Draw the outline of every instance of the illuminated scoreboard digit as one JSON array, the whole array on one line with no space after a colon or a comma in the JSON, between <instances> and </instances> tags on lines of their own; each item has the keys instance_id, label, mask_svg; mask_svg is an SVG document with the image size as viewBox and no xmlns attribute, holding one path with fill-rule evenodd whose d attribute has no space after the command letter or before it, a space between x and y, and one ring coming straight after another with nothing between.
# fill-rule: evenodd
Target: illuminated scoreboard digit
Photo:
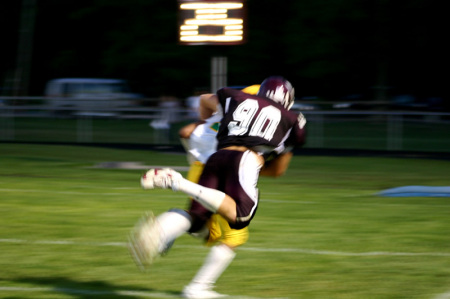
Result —
<instances>
[{"instance_id":1,"label":"illuminated scoreboard digit","mask_svg":"<svg viewBox=\"0 0 450 299\"><path fill-rule=\"evenodd\" d=\"M245 40L244 36L245 12L244 0L238 1L203 1L179 0L179 41L181 44L196 45L231 45L242 44Z\"/></svg>"}]
</instances>

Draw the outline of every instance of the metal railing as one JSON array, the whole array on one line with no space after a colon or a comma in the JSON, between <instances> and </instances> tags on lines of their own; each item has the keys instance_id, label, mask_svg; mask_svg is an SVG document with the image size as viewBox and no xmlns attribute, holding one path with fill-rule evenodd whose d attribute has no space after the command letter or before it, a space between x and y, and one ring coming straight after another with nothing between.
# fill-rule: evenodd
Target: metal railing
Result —
<instances>
[{"instance_id":1,"label":"metal railing","mask_svg":"<svg viewBox=\"0 0 450 299\"><path fill-rule=\"evenodd\" d=\"M19 98L10 98L0 97L0 141L37 142L105 143L150 144L179 144L178 131L183 125L196 120L195 112L182 106L160 107L155 99L148 99L144 105L123 107L115 105L108 108L94 107L87 108L82 106L68 107L56 107L46 104L46 98L35 97ZM331 149L352 149L408 151L450 152L450 113L431 112L389 111L311 110L303 112L307 119L307 143L305 147Z\"/></svg>"}]
</instances>

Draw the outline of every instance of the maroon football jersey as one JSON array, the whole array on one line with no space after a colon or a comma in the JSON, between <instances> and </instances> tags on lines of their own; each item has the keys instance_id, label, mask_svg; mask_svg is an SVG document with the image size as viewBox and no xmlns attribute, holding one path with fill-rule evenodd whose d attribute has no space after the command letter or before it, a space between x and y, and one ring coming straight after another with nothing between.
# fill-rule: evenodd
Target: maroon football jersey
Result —
<instances>
[{"instance_id":1,"label":"maroon football jersey","mask_svg":"<svg viewBox=\"0 0 450 299\"><path fill-rule=\"evenodd\" d=\"M305 137L304 118L302 119L296 114L286 109L281 105L269 99L247 94L243 92L229 88L222 88L217 93L218 98L224 114L217 137L218 141L218 149L224 148L230 146L245 146L263 154L274 152L278 154L283 152L288 148L301 145L305 142Z\"/></svg>"}]
</instances>

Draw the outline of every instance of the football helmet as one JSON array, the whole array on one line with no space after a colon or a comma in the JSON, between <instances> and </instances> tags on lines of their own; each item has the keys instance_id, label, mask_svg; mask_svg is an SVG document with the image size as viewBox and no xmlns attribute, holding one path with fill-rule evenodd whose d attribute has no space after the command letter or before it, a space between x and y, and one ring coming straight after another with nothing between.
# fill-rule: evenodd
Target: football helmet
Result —
<instances>
[{"instance_id":1,"label":"football helmet","mask_svg":"<svg viewBox=\"0 0 450 299\"><path fill-rule=\"evenodd\" d=\"M257 95L263 97L268 98L284 106L288 111L294 103L294 89L290 82L280 76L272 76L265 79L261 84Z\"/></svg>"}]
</instances>

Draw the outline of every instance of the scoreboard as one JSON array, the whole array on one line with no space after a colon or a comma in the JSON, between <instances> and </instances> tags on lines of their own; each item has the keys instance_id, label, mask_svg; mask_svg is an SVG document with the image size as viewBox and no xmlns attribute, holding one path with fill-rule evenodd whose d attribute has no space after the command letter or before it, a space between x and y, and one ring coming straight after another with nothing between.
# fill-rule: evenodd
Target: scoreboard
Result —
<instances>
[{"instance_id":1,"label":"scoreboard","mask_svg":"<svg viewBox=\"0 0 450 299\"><path fill-rule=\"evenodd\" d=\"M217 1L213 0L207 1L178 0L179 8L179 43L189 45L235 45L245 43L245 0L236 1Z\"/></svg>"}]
</instances>

